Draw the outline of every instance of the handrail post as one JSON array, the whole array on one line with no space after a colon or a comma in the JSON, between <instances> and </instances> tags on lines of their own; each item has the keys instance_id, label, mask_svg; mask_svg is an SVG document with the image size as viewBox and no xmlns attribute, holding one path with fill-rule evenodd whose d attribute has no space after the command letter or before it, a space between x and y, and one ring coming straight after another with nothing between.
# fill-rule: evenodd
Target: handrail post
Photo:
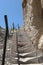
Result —
<instances>
[{"instance_id":1,"label":"handrail post","mask_svg":"<svg viewBox=\"0 0 43 65\"><path fill-rule=\"evenodd\" d=\"M2 65L3 65L5 64L5 60L6 50L7 39L8 35L8 26L7 15L4 16L6 28L5 40L4 43L3 53L2 58Z\"/></svg>"},{"instance_id":2,"label":"handrail post","mask_svg":"<svg viewBox=\"0 0 43 65\"><path fill-rule=\"evenodd\" d=\"M20 59L19 55L18 44L18 32L16 29L16 39L17 51L18 55L17 53L18 61L18 65L20 65L20 63L19 59ZM19 24L18 26L18 30L19 30Z\"/></svg>"}]
</instances>

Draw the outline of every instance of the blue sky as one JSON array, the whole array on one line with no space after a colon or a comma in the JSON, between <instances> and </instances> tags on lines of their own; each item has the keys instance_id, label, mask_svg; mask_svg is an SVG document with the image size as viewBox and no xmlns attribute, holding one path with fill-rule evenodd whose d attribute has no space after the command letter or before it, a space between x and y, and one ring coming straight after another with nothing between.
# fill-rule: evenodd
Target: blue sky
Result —
<instances>
[{"instance_id":1,"label":"blue sky","mask_svg":"<svg viewBox=\"0 0 43 65\"><path fill-rule=\"evenodd\" d=\"M8 16L8 20L9 28L13 27L12 26L13 21L15 25L16 28L18 23L20 27L21 26L23 25L23 20L22 7L22 0L0 0L0 26L5 27L4 15L7 15Z\"/></svg>"}]
</instances>

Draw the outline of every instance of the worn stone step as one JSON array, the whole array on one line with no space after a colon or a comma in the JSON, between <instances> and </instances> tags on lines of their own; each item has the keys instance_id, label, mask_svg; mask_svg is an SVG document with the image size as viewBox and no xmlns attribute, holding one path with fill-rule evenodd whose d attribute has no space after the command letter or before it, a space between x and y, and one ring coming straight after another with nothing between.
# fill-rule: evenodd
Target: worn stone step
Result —
<instances>
[{"instance_id":1,"label":"worn stone step","mask_svg":"<svg viewBox=\"0 0 43 65\"><path fill-rule=\"evenodd\" d=\"M31 51L33 52L25 53L19 53L19 57L24 58L28 57L32 57L36 56L36 51ZM17 52L16 54L18 54Z\"/></svg>"},{"instance_id":2,"label":"worn stone step","mask_svg":"<svg viewBox=\"0 0 43 65\"><path fill-rule=\"evenodd\" d=\"M34 63L40 63L38 62L42 63L39 61L39 58L43 57L40 55L38 56L34 57L22 58L19 59L19 62L22 64ZM19 58L14 58L17 60ZM43 61L42 60L42 62L43 62Z\"/></svg>"}]
</instances>

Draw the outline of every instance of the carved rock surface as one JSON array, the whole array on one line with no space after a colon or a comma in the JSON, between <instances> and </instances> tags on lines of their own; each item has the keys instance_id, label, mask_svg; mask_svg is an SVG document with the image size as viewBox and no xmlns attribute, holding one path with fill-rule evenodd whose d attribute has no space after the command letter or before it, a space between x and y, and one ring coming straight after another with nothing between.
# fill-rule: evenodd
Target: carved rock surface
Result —
<instances>
[{"instance_id":1,"label":"carved rock surface","mask_svg":"<svg viewBox=\"0 0 43 65\"><path fill-rule=\"evenodd\" d=\"M26 31L33 42L36 48L38 49L38 46L40 38L43 34L43 0L26 0L27 2L26 7L23 8L23 12L24 20L24 25L25 31Z\"/></svg>"}]
</instances>

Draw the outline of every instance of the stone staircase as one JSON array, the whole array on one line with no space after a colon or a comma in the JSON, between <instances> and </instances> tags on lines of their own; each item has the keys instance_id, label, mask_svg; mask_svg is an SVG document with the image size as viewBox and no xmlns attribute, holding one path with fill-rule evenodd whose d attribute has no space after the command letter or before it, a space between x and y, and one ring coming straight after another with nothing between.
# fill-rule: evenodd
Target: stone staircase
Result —
<instances>
[{"instance_id":1,"label":"stone staircase","mask_svg":"<svg viewBox=\"0 0 43 65\"><path fill-rule=\"evenodd\" d=\"M19 57L19 63L22 64L34 64L39 63L37 64L42 63L43 63L43 58L42 53L38 50L35 49L33 44L32 43L32 42L28 36L25 31L20 30L20 31L17 32L18 36L18 43ZM10 36L7 41L7 45L6 54L5 65L13 65L14 63L14 65L17 64L18 64L18 54L17 50L16 37L16 32L13 33L15 34L10 34ZM1 65L2 59L3 47L3 43L5 41L0 42L0 65ZM1 48L1 46L2 46L2 47Z\"/></svg>"},{"instance_id":2,"label":"stone staircase","mask_svg":"<svg viewBox=\"0 0 43 65\"><path fill-rule=\"evenodd\" d=\"M32 64L37 63L42 63L43 61L42 62L43 57L41 52L40 51L35 49L30 39L25 32L20 30L18 33L18 45L19 55L20 59L19 60L20 64L30 64L34 63ZM19 59L17 57L14 59ZM17 52L16 54L18 54ZM40 62L40 60L41 60L41 61Z\"/></svg>"}]
</instances>

